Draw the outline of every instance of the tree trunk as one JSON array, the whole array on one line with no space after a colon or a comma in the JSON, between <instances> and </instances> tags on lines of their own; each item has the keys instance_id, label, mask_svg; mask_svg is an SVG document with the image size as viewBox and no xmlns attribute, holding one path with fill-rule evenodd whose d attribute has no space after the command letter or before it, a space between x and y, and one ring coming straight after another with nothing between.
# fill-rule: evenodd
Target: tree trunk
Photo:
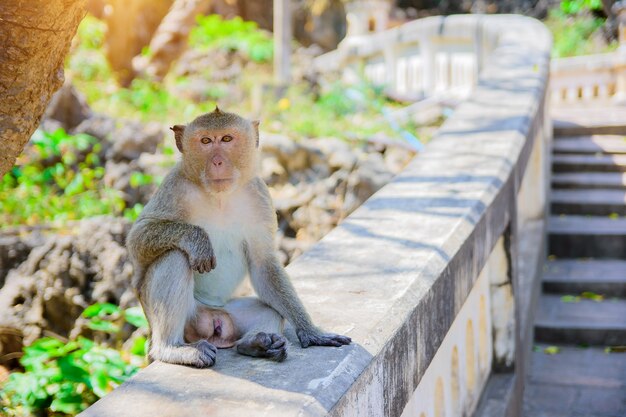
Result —
<instances>
[{"instance_id":1,"label":"tree trunk","mask_svg":"<svg viewBox=\"0 0 626 417\"><path fill-rule=\"evenodd\" d=\"M0 5L0 177L12 167L30 137L36 129L52 95L63 83L64 78L63 71L64 60L78 25L84 15L84 0L1 0Z\"/></svg>"},{"instance_id":2,"label":"tree trunk","mask_svg":"<svg viewBox=\"0 0 626 417\"><path fill-rule=\"evenodd\" d=\"M189 33L196 23L196 16L205 14L210 8L211 0L175 0L168 13L162 20L149 45L150 52L149 56L138 56L133 61L133 67L136 73L144 73L150 77L161 79L167 74L172 63L186 50Z\"/></svg>"},{"instance_id":3,"label":"tree trunk","mask_svg":"<svg viewBox=\"0 0 626 417\"><path fill-rule=\"evenodd\" d=\"M132 65L132 59L136 56L141 54L143 48L148 46L154 33L171 6L174 0L107 0L105 10L105 21L107 25L107 32L105 38L107 60L121 85L127 87L136 75Z\"/></svg>"}]
</instances>

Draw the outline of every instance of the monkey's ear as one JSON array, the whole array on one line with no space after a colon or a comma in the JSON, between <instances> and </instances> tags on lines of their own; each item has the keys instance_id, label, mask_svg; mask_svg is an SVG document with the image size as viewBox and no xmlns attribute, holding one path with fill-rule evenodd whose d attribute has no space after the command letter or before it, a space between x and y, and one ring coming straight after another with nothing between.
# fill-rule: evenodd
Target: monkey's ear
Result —
<instances>
[{"instance_id":1,"label":"monkey's ear","mask_svg":"<svg viewBox=\"0 0 626 417\"><path fill-rule=\"evenodd\" d=\"M182 142L185 129L186 125L173 125L175 126L169 128L174 132L174 133L176 144L177 147L180 152L183 153L183 144Z\"/></svg>"},{"instance_id":2,"label":"monkey's ear","mask_svg":"<svg viewBox=\"0 0 626 417\"><path fill-rule=\"evenodd\" d=\"M251 121L251 123L253 127L256 134L256 146L258 149L259 145L259 129L260 121L258 120L253 120L255 121Z\"/></svg>"}]
</instances>

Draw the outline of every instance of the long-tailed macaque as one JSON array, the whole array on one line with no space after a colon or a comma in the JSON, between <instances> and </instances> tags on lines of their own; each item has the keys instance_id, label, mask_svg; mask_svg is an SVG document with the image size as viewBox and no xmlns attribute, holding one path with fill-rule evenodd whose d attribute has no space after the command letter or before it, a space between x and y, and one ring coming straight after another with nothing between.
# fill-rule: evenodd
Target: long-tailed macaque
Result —
<instances>
[{"instance_id":1,"label":"long-tailed macaque","mask_svg":"<svg viewBox=\"0 0 626 417\"><path fill-rule=\"evenodd\" d=\"M257 122L251 122L235 114L223 112L216 108L214 112L202 115L186 126L178 125L172 127L177 147L182 155L181 161L170 172L143 211L129 233L127 244L135 269L134 284L151 327L150 359L199 367L210 367L216 361L215 323L208 308L231 309L229 316L243 333L235 343L237 351L242 354L281 361L286 357L286 341L281 333L283 317L292 324L302 347L314 346L339 346L351 343L350 337L323 332L312 323L275 253L274 242L277 220L266 185L257 175L259 135ZM233 292L248 275L258 298L233 300ZM208 326L210 331L202 329L202 323ZM218 333L224 330L221 322Z\"/></svg>"}]
</instances>

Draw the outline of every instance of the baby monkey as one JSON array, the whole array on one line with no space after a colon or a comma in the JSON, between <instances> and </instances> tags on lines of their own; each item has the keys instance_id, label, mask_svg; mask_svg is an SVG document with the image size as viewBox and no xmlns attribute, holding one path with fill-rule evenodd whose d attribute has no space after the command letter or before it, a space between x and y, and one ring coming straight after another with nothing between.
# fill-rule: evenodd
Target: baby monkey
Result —
<instances>
[{"instance_id":1,"label":"baby monkey","mask_svg":"<svg viewBox=\"0 0 626 417\"><path fill-rule=\"evenodd\" d=\"M286 340L282 334L283 318L291 323L302 346L339 346L351 343L350 337L323 332L313 324L276 255L274 247L277 219L267 187L258 175L259 151L258 123L217 109L213 112L200 116L188 125L173 126L176 145L183 157L166 177L129 232L127 245L135 270L133 283L150 324L151 336L149 355L152 360L202 367L214 365L217 348L235 344L238 353L280 361L286 357ZM234 299L235 290L248 277L259 298Z\"/></svg>"},{"instance_id":2,"label":"baby monkey","mask_svg":"<svg viewBox=\"0 0 626 417\"><path fill-rule=\"evenodd\" d=\"M253 297L233 299L220 309L203 306L198 306L195 317L188 321L185 328L184 337L186 342L193 343L204 339L217 348L229 348L235 346L238 352L244 355L259 357L264 357L277 361L282 361L287 357L285 339L278 336L282 333L284 321L277 312ZM254 333L254 338L247 343L237 343L241 336L250 332ZM256 326L268 332L254 332Z\"/></svg>"}]
</instances>

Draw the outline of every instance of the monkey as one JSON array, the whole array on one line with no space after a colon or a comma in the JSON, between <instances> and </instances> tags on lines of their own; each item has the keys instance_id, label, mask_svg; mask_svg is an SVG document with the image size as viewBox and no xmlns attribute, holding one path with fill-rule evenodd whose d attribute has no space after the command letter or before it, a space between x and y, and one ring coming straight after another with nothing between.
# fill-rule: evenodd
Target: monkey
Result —
<instances>
[{"instance_id":1,"label":"monkey","mask_svg":"<svg viewBox=\"0 0 626 417\"><path fill-rule=\"evenodd\" d=\"M171 126L181 158L164 179L133 225L127 237L127 246L134 269L133 284L148 319L151 335L148 355L150 359L202 368L211 366L216 362L217 347L207 338L198 337L185 341L185 329L193 328L193 323L210 323L203 315L203 307L223 309L233 301L235 289L248 278L258 298L253 302L235 304L237 312L231 316L235 321L250 311L263 311L262 316L274 314L291 323L302 347L317 346L340 346L350 344L352 340L346 336L324 332L313 323L276 255L274 241L277 228L276 214L266 185L258 175L259 153L259 122L246 119L234 113L225 112L216 107L213 112L201 115L188 124ZM286 358L287 343L274 319L252 325L243 322L240 328L245 331L236 343L237 353L280 361Z\"/></svg>"},{"instance_id":2,"label":"monkey","mask_svg":"<svg viewBox=\"0 0 626 417\"><path fill-rule=\"evenodd\" d=\"M184 333L185 342L196 342L201 339L205 339L217 348L229 348L235 346L239 353L250 356L263 356L279 362L285 359L287 354L284 339L275 337L283 332L284 320L275 310L252 297L245 297L232 299L222 308L213 308L198 304L195 316L186 325ZM252 333L255 335L251 343L243 344L238 344L237 340L244 334L248 333L257 328L265 330ZM270 345L270 349L265 348Z\"/></svg>"}]
</instances>

